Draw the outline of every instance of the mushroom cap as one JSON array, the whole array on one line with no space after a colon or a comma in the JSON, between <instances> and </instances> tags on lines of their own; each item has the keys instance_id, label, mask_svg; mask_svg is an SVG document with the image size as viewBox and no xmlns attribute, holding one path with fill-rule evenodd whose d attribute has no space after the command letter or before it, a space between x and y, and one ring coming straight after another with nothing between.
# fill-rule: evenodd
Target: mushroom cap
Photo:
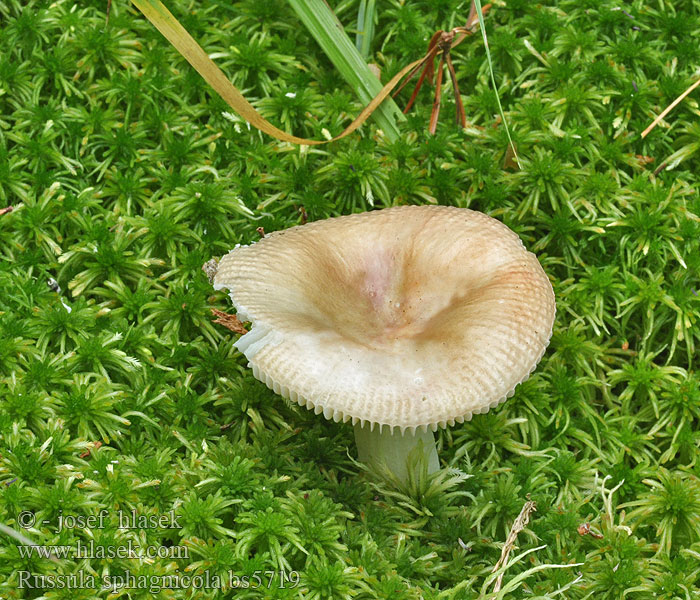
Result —
<instances>
[{"instance_id":1,"label":"mushroom cap","mask_svg":"<svg viewBox=\"0 0 700 600\"><path fill-rule=\"evenodd\" d=\"M411 430L442 427L470 419L473 413L484 413L513 394L515 386L528 378L545 351L551 335L555 312L553 287L534 254L527 251L516 234L497 220L473 210L442 206L404 206L328 219L269 234L251 246L239 246L221 259L213 283L216 289L227 288L240 320L251 322L251 329L235 345L246 356L255 376L276 392L330 419Z\"/></svg>"}]
</instances>

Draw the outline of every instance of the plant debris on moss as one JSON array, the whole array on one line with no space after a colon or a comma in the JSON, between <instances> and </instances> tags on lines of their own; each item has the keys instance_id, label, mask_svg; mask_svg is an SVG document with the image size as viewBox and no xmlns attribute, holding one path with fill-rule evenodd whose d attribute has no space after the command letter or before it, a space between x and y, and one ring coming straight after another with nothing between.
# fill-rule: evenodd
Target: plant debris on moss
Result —
<instances>
[{"instance_id":1,"label":"plant debris on moss","mask_svg":"<svg viewBox=\"0 0 700 600\"><path fill-rule=\"evenodd\" d=\"M321 147L299 147L271 140L241 120L136 10L116 0L106 21L107 0L0 1L0 523L26 537L25 543L0 530L0 598L259 598L455 600L511 598L690 599L700 586L700 384L696 355L700 341L700 112L696 93L688 96L644 139L640 134L663 109L696 80L700 63L700 4L696 1L495 1L485 21L497 84L522 168L514 164L491 84L482 37L474 34L451 53L467 117L465 130L454 124L455 101L446 79L436 135L427 133L434 90L424 84L394 143L370 122L346 139ZM555 288L558 311L551 344L537 370L503 406L439 434L441 473L399 490L356 462L351 427L326 421L276 395L252 377L229 329L213 322L212 309L231 310L226 295L212 290L201 265L268 232L331 216L402 204L469 206L504 221L536 253ZM290 133L318 140L341 131L363 107L285 3L272 0L172 2L167 5L266 118ZM464 24L470 2L390 0L377 5L368 61L378 64L383 82L423 54L432 33ZM332 6L353 37L361 0L346 0ZM503 564L498 563L515 522L528 501L536 508L521 527ZM396 98L404 106L412 85Z\"/></svg>"}]
</instances>

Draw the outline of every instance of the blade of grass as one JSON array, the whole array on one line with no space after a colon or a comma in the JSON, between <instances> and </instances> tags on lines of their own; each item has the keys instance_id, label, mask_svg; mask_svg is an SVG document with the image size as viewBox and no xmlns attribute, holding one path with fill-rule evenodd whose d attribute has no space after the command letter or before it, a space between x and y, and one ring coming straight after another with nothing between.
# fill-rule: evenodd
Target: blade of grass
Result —
<instances>
[{"instance_id":1,"label":"blade of grass","mask_svg":"<svg viewBox=\"0 0 700 600\"><path fill-rule=\"evenodd\" d=\"M382 89L382 84L369 67L358 50L344 31L342 26L329 6L322 0L289 0L290 5L345 80L353 89L362 103L367 105ZM397 122L406 119L392 99L388 98L372 115L375 121L390 141L396 141L400 136Z\"/></svg>"},{"instance_id":2,"label":"blade of grass","mask_svg":"<svg viewBox=\"0 0 700 600\"><path fill-rule=\"evenodd\" d=\"M309 144L309 140L290 135L266 121L244 97L177 20L159 0L132 0L132 2L213 88L221 97L245 119L259 129L279 139L300 144Z\"/></svg>"},{"instance_id":3,"label":"blade of grass","mask_svg":"<svg viewBox=\"0 0 700 600\"><path fill-rule=\"evenodd\" d=\"M31 539L19 532L1 523L0 524L0 532L5 534L15 539L25 546L37 546L37 544ZM51 561L55 563L60 565L59 561L52 552L48 557Z\"/></svg>"},{"instance_id":4,"label":"blade of grass","mask_svg":"<svg viewBox=\"0 0 700 600\"><path fill-rule=\"evenodd\" d=\"M375 0L361 0L358 12L357 28L358 32L356 36L356 46L362 57L366 61L369 55L371 42L374 36Z\"/></svg>"},{"instance_id":5,"label":"blade of grass","mask_svg":"<svg viewBox=\"0 0 700 600\"><path fill-rule=\"evenodd\" d=\"M494 74L493 65L489 48L483 15L481 0L473 0L478 18L483 39L492 86L495 92L500 115L515 159L520 170L522 167L510 133L499 96Z\"/></svg>"},{"instance_id":6,"label":"blade of grass","mask_svg":"<svg viewBox=\"0 0 700 600\"><path fill-rule=\"evenodd\" d=\"M159 0L132 0L132 2L229 105L249 123L267 134L284 141L305 145L315 145L327 143L345 137L359 128L370 115L374 115L378 124L383 130L388 139L395 141L399 136L396 120L404 118L395 104L388 96L401 79L412 69L419 67L427 59L424 57L407 66L398 73L383 88L380 82L365 63L359 57L359 72L355 72L349 67L356 83L355 90L361 100L366 101L367 105L354 121L340 134L330 140L311 140L290 135L276 127L263 118L254 107L250 104L177 20ZM347 64L357 64L359 54L343 31L341 36L333 36L346 41L354 58ZM330 16L335 18L329 8ZM351 58L349 54L342 58ZM341 27L337 21L336 26Z\"/></svg>"},{"instance_id":7,"label":"blade of grass","mask_svg":"<svg viewBox=\"0 0 700 600\"><path fill-rule=\"evenodd\" d=\"M132 2L229 105L248 122L265 133L281 140L303 145L318 145L341 139L353 132L362 125L369 116L383 110L386 114L377 116L378 125L384 128L385 135L392 141L398 139L399 134L393 114L398 111L398 115L403 118L398 108L388 97L391 91L408 72L421 66L426 59L424 57L408 65L398 73L383 87L366 64L362 63L368 75L362 74L362 79L370 89L377 88L377 94L371 97L364 109L342 133L329 140L311 140L290 135L271 124L251 105L177 20L159 0L132 0ZM351 49L357 54L356 50L347 37L343 34ZM391 106L387 108L386 102L390 102Z\"/></svg>"}]
</instances>

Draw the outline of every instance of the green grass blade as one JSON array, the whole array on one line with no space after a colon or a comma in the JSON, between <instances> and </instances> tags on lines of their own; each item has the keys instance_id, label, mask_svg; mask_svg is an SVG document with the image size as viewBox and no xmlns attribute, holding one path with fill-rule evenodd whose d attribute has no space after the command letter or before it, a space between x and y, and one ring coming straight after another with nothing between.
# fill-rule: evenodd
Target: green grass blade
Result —
<instances>
[{"instance_id":1,"label":"green grass blade","mask_svg":"<svg viewBox=\"0 0 700 600\"><path fill-rule=\"evenodd\" d=\"M362 57L366 61L369 56L371 43L374 36L375 0L361 0L358 12L356 46Z\"/></svg>"},{"instance_id":2,"label":"green grass blade","mask_svg":"<svg viewBox=\"0 0 700 600\"><path fill-rule=\"evenodd\" d=\"M494 74L494 70L487 38L484 19L483 17L481 1L479 0L474 0L476 11L478 17L486 54L492 85L495 92L500 115L510 144L513 152L514 157L520 169L522 168L515 146L512 139L499 96Z\"/></svg>"},{"instance_id":3,"label":"green grass blade","mask_svg":"<svg viewBox=\"0 0 700 600\"><path fill-rule=\"evenodd\" d=\"M291 6L345 80L354 90L361 102L366 106L382 89L382 83L370 69L360 53L343 29L333 12L323 0L289 0ZM405 119L399 108L391 98L387 98L372 115L378 126L382 129L389 140L394 141L400 137L397 123Z\"/></svg>"}]
</instances>

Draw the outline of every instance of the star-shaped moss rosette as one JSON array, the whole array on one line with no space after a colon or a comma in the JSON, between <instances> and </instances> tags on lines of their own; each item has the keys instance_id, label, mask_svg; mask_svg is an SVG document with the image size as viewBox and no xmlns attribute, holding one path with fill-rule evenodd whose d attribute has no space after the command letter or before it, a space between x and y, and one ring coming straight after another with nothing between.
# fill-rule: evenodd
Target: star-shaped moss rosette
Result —
<instances>
[{"instance_id":1,"label":"star-shaped moss rosette","mask_svg":"<svg viewBox=\"0 0 700 600\"><path fill-rule=\"evenodd\" d=\"M277 393L335 421L353 422L360 460L383 462L403 481L408 477L406 457L421 442L431 470L439 468L432 432L490 410L511 395L518 384L527 379L542 356L550 338L555 312L554 290L536 257L525 249L518 236L499 221L473 210L441 206L405 206L318 221L271 234L248 246L239 246L222 258L212 279L215 289L227 288L240 320L251 323L251 329L235 344L246 356L255 376Z\"/></svg>"}]
</instances>

